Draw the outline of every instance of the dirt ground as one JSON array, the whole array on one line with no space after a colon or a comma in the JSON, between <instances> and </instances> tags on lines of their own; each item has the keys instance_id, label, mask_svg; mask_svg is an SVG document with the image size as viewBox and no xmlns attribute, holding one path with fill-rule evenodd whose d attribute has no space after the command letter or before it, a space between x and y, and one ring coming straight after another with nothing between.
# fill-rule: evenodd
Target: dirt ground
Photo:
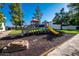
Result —
<instances>
[{"instance_id":1,"label":"dirt ground","mask_svg":"<svg viewBox=\"0 0 79 59\"><path fill-rule=\"evenodd\" d=\"M30 48L26 50L20 51L9 53L0 53L1 56L39 56L40 55L51 48L56 46L69 39L75 35L76 34L64 34L61 36L56 36L49 34L45 34L43 35L34 35L22 38L18 39L14 39L4 40L0 40L0 47L3 46L4 46L11 42L15 40L28 40L30 43Z\"/></svg>"}]
</instances>

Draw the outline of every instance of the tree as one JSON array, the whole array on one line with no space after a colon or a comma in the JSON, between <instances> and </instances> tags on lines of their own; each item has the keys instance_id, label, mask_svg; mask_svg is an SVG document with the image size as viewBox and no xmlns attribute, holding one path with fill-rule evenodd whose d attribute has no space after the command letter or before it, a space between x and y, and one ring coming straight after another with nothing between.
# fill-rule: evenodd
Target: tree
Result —
<instances>
[{"instance_id":1,"label":"tree","mask_svg":"<svg viewBox=\"0 0 79 59\"><path fill-rule=\"evenodd\" d=\"M54 21L53 19L54 23L59 24L61 25L61 29L62 31L62 26L64 24L65 16L64 8L62 8L59 13L56 13L55 16Z\"/></svg>"},{"instance_id":2,"label":"tree","mask_svg":"<svg viewBox=\"0 0 79 59\"><path fill-rule=\"evenodd\" d=\"M55 18L54 16L53 22L56 24L60 24L61 26L61 30L63 25L64 26L70 25L70 20L71 22L70 15L71 17L70 13L71 14L69 10L69 12L65 12L64 9L65 8L62 8L59 13L55 13Z\"/></svg>"},{"instance_id":3,"label":"tree","mask_svg":"<svg viewBox=\"0 0 79 59\"><path fill-rule=\"evenodd\" d=\"M39 21L38 25L40 22L41 17L42 19L42 14L38 5L35 11L33 19L35 19L39 20Z\"/></svg>"},{"instance_id":4,"label":"tree","mask_svg":"<svg viewBox=\"0 0 79 59\"><path fill-rule=\"evenodd\" d=\"M0 4L0 29L2 29L2 22L5 22L5 17L2 11L2 10L4 6L3 4Z\"/></svg>"},{"instance_id":5,"label":"tree","mask_svg":"<svg viewBox=\"0 0 79 59\"><path fill-rule=\"evenodd\" d=\"M70 3L68 6L70 10L71 12L72 10L72 18L70 22L72 25L76 25L79 26L79 3Z\"/></svg>"},{"instance_id":6,"label":"tree","mask_svg":"<svg viewBox=\"0 0 79 59\"><path fill-rule=\"evenodd\" d=\"M55 13L55 16L53 20L54 23L57 24L61 25L61 30L63 25L64 26L70 25L70 20L71 22L70 15L71 17L70 13L71 14L69 10L69 12L65 12L64 9L65 8L62 8L59 13Z\"/></svg>"},{"instance_id":7,"label":"tree","mask_svg":"<svg viewBox=\"0 0 79 59\"><path fill-rule=\"evenodd\" d=\"M53 22L56 24L60 24L60 14L59 13L55 13L55 18L54 16Z\"/></svg>"},{"instance_id":8,"label":"tree","mask_svg":"<svg viewBox=\"0 0 79 59\"><path fill-rule=\"evenodd\" d=\"M9 9L10 7L10 12L12 19L11 18L12 24L15 26L16 30L18 25L22 30L22 34L23 32L23 22L24 24L23 18L23 14L22 10L21 5L20 3L12 3L14 4L10 4Z\"/></svg>"},{"instance_id":9,"label":"tree","mask_svg":"<svg viewBox=\"0 0 79 59\"><path fill-rule=\"evenodd\" d=\"M63 7L60 11L60 15L61 19L60 21L61 25L61 29L62 31L62 26L64 22L63 19L64 21L64 9Z\"/></svg>"}]
</instances>

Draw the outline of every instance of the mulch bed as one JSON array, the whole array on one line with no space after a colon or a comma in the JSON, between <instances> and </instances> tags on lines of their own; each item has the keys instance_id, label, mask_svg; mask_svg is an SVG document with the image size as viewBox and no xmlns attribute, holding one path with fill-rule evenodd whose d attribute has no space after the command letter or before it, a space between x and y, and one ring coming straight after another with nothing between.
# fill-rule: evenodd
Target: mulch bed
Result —
<instances>
[{"instance_id":1,"label":"mulch bed","mask_svg":"<svg viewBox=\"0 0 79 59\"><path fill-rule=\"evenodd\" d=\"M0 53L0 56L38 56L45 52L53 47L55 47L62 43L63 42L64 42L74 36L76 34L64 34L61 36L55 36L51 34L46 34L42 35L34 35L22 38L16 40L28 40L30 43L30 48L26 50L19 51L10 53ZM0 47L3 46L4 46L13 41L17 39L11 39L9 40L0 40Z\"/></svg>"}]
</instances>

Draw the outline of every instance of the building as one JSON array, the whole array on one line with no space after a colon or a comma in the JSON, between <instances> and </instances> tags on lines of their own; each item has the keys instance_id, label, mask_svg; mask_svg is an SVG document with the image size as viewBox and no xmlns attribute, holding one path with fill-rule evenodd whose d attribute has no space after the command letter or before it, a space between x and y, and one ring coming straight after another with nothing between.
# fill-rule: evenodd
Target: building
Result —
<instances>
[{"instance_id":1,"label":"building","mask_svg":"<svg viewBox=\"0 0 79 59\"><path fill-rule=\"evenodd\" d=\"M3 22L1 23L0 24L0 32L5 31L5 23Z\"/></svg>"},{"instance_id":2,"label":"building","mask_svg":"<svg viewBox=\"0 0 79 59\"><path fill-rule=\"evenodd\" d=\"M44 22L41 23L45 25L49 23L46 19Z\"/></svg>"},{"instance_id":3,"label":"building","mask_svg":"<svg viewBox=\"0 0 79 59\"><path fill-rule=\"evenodd\" d=\"M0 32L5 31L6 30L5 21L6 17L3 17L4 20L2 21L0 21Z\"/></svg>"}]
</instances>

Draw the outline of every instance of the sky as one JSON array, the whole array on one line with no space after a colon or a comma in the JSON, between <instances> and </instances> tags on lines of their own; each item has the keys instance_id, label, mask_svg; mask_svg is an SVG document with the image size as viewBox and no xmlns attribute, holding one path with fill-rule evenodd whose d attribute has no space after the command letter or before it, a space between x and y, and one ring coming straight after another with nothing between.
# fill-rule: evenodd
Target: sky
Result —
<instances>
[{"instance_id":1,"label":"sky","mask_svg":"<svg viewBox=\"0 0 79 59\"><path fill-rule=\"evenodd\" d=\"M34 12L35 14L35 10L37 6L39 6L42 14L43 14L41 20L41 22L45 21L43 20L52 21L53 17L54 19L55 13L56 13L60 11L62 7L63 9L64 7L65 11L68 11L67 4L65 3L23 3L22 6L22 10L24 14L24 18L22 19L26 22L23 24L28 25L29 25L31 20L32 20L33 14ZM11 17L9 13L10 10L8 6L10 4L6 3L4 9L3 8L4 15L5 15L7 19L6 20L6 26L12 26L11 19Z\"/></svg>"}]
</instances>

